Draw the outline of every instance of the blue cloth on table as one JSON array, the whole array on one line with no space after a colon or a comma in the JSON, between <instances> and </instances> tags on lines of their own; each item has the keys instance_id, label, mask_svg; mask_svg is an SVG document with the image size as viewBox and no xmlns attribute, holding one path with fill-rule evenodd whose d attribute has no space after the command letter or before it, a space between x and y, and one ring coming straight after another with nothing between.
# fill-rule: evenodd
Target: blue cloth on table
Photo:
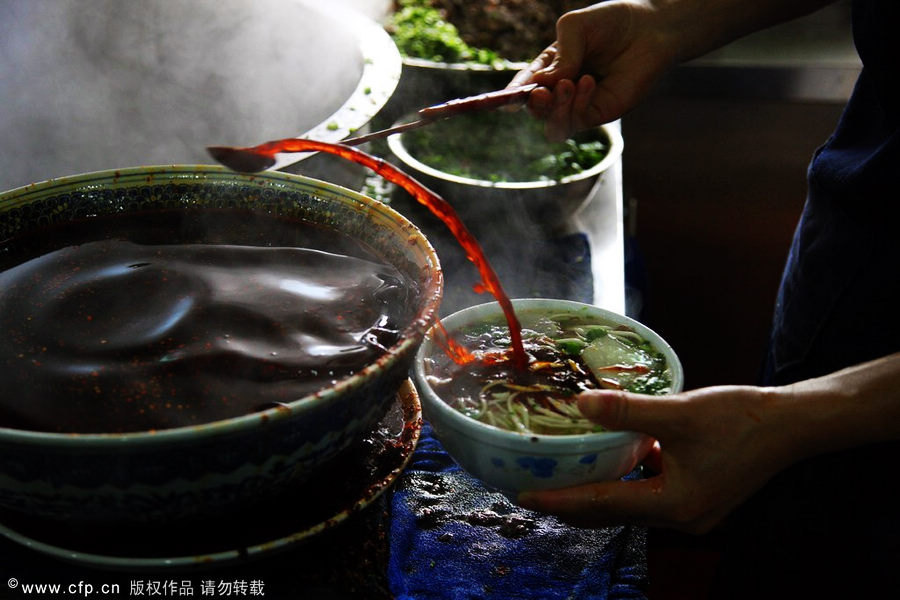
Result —
<instances>
[{"instance_id":1,"label":"blue cloth on table","mask_svg":"<svg viewBox=\"0 0 900 600\"><path fill-rule=\"evenodd\" d=\"M562 599L644 599L647 581L646 556L646 529L635 527L616 527L600 529L584 529L568 526L555 518L525 510L511 503L503 494L490 490L462 470L434 437L433 429L426 423L419 443L392 496L388 578L391 592L397 600L473 599L481 598L545 600Z\"/></svg>"}]
</instances>

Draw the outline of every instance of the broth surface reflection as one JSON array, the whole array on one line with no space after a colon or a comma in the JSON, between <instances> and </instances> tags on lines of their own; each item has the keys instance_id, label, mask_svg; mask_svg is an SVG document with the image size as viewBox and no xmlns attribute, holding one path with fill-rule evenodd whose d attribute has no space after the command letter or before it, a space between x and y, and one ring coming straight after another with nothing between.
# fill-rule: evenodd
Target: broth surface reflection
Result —
<instances>
[{"instance_id":1,"label":"broth surface reflection","mask_svg":"<svg viewBox=\"0 0 900 600\"><path fill-rule=\"evenodd\" d=\"M21 429L79 433L141 431L197 424L236 416L290 402L324 388L370 364L398 339L415 289L398 270L355 241L336 232L294 220L230 211L207 210L187 213L174 211L96 218L52 228L4 244L0 250L0 327L5 343L0 347L1 425Z\"/></svg>"}]
</instances>

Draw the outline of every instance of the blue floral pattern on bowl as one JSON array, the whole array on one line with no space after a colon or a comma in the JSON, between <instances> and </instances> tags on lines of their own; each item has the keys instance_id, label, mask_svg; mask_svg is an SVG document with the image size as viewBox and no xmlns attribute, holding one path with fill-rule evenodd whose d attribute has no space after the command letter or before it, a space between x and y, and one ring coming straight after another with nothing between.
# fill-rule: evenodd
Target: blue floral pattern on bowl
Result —
<instances>
[{"instance_id":1,"label":"blue floral pattern on bowl","mask_svg":"<svg viewBox=\"0 0 900 600\"><path fill-rule=\"evenodd\" d=\"M516 459L516 464L529 471L534 476L540 478L551 478L554 474L554 470L559 462L551 458L538 458L530 457L520 457Z\"/></svg>"}]
</instances>

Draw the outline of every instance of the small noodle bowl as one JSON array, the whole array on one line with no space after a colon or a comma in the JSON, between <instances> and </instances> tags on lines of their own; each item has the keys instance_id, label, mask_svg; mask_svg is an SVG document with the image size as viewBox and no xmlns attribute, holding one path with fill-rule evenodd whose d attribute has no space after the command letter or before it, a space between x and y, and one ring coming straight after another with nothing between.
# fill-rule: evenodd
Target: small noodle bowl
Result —
<instances>
[{"instance_id":1,"label":"small noodle bowl","mask_svg":"<svg viewBox=\"0 0 900 600\"><path fill-rule=\"evenodd\" d=\"M518 432L499 428L466 416L439 397L428 383L427 358L443 351L431 332L427 335L418 352L414 366L415 382L421 398L425 419L433 425L437 438L462 468L487 485L511 495L530 490L555 489L622 477L635 468L647 453L653 440L645 434L631 431L606 431L583 434L551 435ZM665 357L671 378L671 390L674 394L683 388L683 370L679 359L670 346L657 334L642 324L630 318L595 306L572 301L553 299L517 299L512 301L517 314L535 313L576 315L602 324L626 326L646 340ZM497 302L467 308L440 320L449 333L488 320L495 321L502 312Z\"/></svg>"}]
</instances>

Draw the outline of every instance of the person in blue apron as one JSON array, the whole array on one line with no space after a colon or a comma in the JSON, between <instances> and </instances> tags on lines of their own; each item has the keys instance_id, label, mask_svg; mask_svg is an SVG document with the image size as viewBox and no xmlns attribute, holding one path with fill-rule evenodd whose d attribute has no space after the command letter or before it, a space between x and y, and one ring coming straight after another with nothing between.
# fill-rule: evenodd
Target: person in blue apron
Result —
<instances>
[{"instance_id":1,"label":"person in blue apron","mask_svg":"<svg viewBox=\"0 0 900 600\"><path fill-rule=\"evenodd\" d=\"M900 500L894 480L900 455L900 178L900 3L896 0L853 0L853 35L864 68L832 136L814 155L808 171L808 197L791 246L775 306L771 339L761 386L725 386L691 390L670 398L644 397L614 392L585 393L578 401L583 412L608 428L646 431L660 442L647 461L651 474L642 480L601 483L567 490L523 495L520 504L587 525L632 522L702 534L714 531L725 544L715 590L723 598L838 597L857 598L900 589ZM536 81L543 86L531 94L529 110L546 121L547 136L555 139L596 124L618 118L639 102L666 69L753 31L811 12L831 2L820 0L677 0L661 3L632 0L613 0L565 15L558 24L558 40L512 81L511 86Z\"/></svg>"}]
</instances>

